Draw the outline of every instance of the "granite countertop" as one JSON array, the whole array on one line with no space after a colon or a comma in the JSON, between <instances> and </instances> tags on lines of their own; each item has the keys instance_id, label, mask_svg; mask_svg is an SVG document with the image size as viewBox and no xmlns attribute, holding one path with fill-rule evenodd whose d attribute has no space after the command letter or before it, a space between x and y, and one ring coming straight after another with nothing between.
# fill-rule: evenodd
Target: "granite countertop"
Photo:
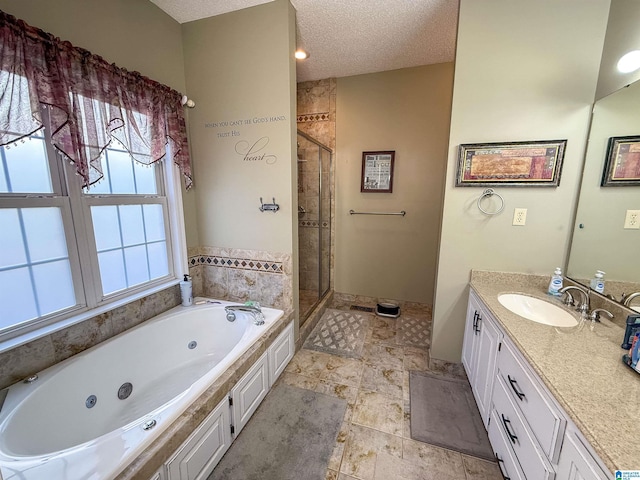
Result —
<instances>
[{"instance_id":1,"label":"granite countertop","mask_svg":"<svg viewBox=\"0 0 640 480\"><path fill-rule=\"evenodd\" d=\"M638 416L636 408L640 407L640 376L621 362L621 356L626 352L620 347L624 334L623 328L604 319L600 323L586 322L577 327L559 328L535 323L509 311L498 302L497 298L500 293L522 293L550 301L566 309L560 300L546 294L548 276L478 271L473 271L471 277L471 287L486 305L512 341L517 346L558 402L611 471L640 469L640 457L638 453L640 442L640 429L636 420Z\"/></svg>"}]
</instances>

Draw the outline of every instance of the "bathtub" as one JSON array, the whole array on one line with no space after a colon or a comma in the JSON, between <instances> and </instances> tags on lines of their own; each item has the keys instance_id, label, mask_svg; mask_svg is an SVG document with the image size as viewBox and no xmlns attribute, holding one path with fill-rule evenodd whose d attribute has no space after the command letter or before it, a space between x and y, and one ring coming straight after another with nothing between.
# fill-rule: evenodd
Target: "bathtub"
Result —
<instances>
[{"instance_id":1,"label":"bathtub","mask_svg":"<svg viewBox=\"0 0 640 480\"><path fill-rule=\"evenodd\" d=\"M284 314L281 310L262 308L266 324L256 327L250 314L236 311L236 321L227 321L224 307L229 301L185 307L176 307L144 323L39 373L37 379L30 383L21 382L8 387L4 401L0 395L0 472L3 480L110 479L116 476L205 391L212 383Z\"/></svg>"}]
</instances>

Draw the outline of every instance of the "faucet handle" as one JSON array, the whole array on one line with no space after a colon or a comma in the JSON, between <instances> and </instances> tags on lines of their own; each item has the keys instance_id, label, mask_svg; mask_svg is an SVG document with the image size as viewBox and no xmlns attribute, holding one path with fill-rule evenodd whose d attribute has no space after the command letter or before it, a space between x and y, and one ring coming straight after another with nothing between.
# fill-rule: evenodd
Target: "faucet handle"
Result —
<instances>
[{"instance_id":1,"label":"faucet handle","mask_svg":"<svg viewBox=\"0 0 640 480\"><path fill-rule=\"evenodd\" d=\"M612 313L605 309L600 308L596 308L591 312L590 317L591 320L596 322L600 322L600 314L603 314L610 319L612 319L614 315Z\"/></svg>"}]
</instances>

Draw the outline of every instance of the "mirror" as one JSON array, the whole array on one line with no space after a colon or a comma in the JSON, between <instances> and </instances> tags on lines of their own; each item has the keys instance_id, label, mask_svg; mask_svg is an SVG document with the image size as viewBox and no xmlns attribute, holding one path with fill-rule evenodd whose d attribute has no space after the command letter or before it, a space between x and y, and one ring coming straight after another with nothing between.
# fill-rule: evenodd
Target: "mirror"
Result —
<instances>
[{"instance_id":1,"label":"mirror","mask_svg":"<svg viewBox=\"0 0 640 480\"><path fill-rule=\"evenodd\" d=\"M601 186L608 150L609 138L614 137L640 136L640 70L624 74L619 73L616 67L620 57L629 51L640 50L640 30L636 28L640 15L640 2L632 0L612 0L597 90L597 100L594 106L571 248L567 270L568 277L588 287L597 270L605 271L605 294L619 301L626 295L640 291L640 229L624 228L628 210L640 210L640 154L614 157L613 162L627 161L627 169L637 173L638 185L612 186ZM631 302L634 309L640 311L640 296Z\"/></svg>"}]
</instances>

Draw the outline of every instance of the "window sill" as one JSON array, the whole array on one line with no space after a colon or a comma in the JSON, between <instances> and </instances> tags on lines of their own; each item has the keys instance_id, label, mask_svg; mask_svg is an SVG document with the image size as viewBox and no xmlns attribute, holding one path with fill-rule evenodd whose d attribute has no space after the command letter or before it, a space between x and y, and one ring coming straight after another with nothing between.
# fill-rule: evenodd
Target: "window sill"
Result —
<instances>
[{"instance_id":1,"label":"window sill","mask_svg":"<svg viewBox=\"0 0 640 480\"><path fill-rule=\"evenodd\" d=\"M139 291L134 294L83 312L35 329L4 340L0 341L0 354L25 344L52 334L56 332L122 306L171 287L179 283L180 279L172 279L145 290Z\"/></svg>"}]
</instances>

